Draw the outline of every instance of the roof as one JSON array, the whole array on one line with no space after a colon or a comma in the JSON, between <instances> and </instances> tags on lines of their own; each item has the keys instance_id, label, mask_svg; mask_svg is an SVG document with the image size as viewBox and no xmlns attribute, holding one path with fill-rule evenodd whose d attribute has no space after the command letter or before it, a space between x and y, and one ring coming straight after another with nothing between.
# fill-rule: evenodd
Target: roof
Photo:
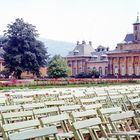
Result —
<instances>
[{"instance_id":1,"label":"roof","mask_svg":"<svg viewBox=\"0 0 140 140\"><path fill-rule=\"evenodd\" d=\"M116 50L110 51L106 54L108 55L109 54L118 54L123 53L121 54L126 53L140 53L140 49L137 50L135 49L131 50L123 50L119 51L121 50Z\"/></svg>"},{"instance_id":2,"label":"roof","mask_svg":"<svg viewBox=\"0 0 140 140\"><path fill-rule=\"evenodd\" d=\"M92 46L88 44L79 44L72 50L74 51L68 52L70 53L66 56L68 57L70 57L77 56L75 57L80 56L91 56L91 53L95 51L94 50Z\"/></svg>"},{"instance_id":3,"label":"roof","mask_svg":"<svg viewBox=\"0 0 140 140\"><path fill-rule=\"evenodd\" d=\"M134 36L131 32L131 34L126 34L125 38L123 42L129 43L134 41Z\"/></svg>"}]
</instances>

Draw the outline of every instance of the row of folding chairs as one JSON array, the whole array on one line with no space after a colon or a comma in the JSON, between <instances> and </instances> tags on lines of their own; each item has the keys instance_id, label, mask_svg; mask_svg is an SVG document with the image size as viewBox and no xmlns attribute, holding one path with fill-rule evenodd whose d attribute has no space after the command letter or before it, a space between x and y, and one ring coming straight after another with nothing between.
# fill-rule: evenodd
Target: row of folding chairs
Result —
<instances>
[{"instance_id":1,"label":"row of folding chairs","mask_svg":"<svg viewBox=\"0 0 140 140\"><path fill-rule=\"evenodd\" d=\"M60 95L58 94L57 93L53 94L45 93L47 94L42 93L38 94L32 93L27 94L26 92L25 96L23 92L21 96L21 93L8 94L2 95L4 96L0 98L0 105L7 105L18 104L22 104L32 102L37 102L59 100L63 99L64 100L69 101L66 103L76 103L78 99L84 98L91 98L98 97L98 100L102 98L102 99L106 97L106 98L111 100L111 101L116 98L121 98L126 101L130 100L128 99L139 98L140 96L140 91L139 93L131 92L127 92L129 91L122 93L116 91L114 92L107 91L109 92L95 91L97 92L96 94L93 90L92 92L90 91L91 92L79 93L75 92L64 95ZM57 97L56 95L54 94L57 94ZM13 97L16 96L16 98Z\"/></svg>"},{"instance_id":2,"label":"row of folding chairs","mask_svg":"<svg viewBox=\"0 0 140 140\"><path fill-rule=\"evenodd\" d=\"M54 126L57 128L57 132L56 136L59 140L67 138L67 139L74 138L76 139L74 140L83 140L86 135L94 140L102 138L107 139L107 140L111 138L120 140L125 139L129 140L133 138L134 139L140 139L140 127L134 111L122 111L122 108L116 107L112 107L114 108L109 108L93 110L77 111L64 112L60 114L53 114L47 115L45 116L46 113L42 112L42 116L38 109L39 117L38 114L36 118L32 118L31 116L27 116L29 115L29 111L28 110L28 115L23 116L28 120L22 120L17 112L17 117L15 114L16 119L12 117L13 114L11 113L11 120L6 122L5 124L1 125L2 135L4 139L11 139L10 137L14 138L15 140L17 139L24 134L29 131L32 131L32 129L50 127L50 126ZM8 116L4 115L3 114L3 118ZM53 110L54 109L50 108L50 113L52 109ZM50 140L53 136L49 136L51 137ZM19 120L16 118L20 118ZM29 117L29 119L26 118ZM25 113L20 113L23 114Z\"/></svg>"}]
</instances>

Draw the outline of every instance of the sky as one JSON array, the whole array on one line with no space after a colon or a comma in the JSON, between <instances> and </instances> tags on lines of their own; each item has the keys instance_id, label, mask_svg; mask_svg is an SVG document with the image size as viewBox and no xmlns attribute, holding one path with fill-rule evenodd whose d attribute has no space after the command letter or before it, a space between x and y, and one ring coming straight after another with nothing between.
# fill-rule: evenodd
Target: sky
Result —
<instances>
[{"instance_id":1,"label":"sky","mask_svg":"<svg viewBox=\"0 0 140 140\"><path fill-rule=\"evenodd\" d=\"M0 33L2 36L3 31L7 29L7 24L12 23L17 18L23 18L25 22L31 23L31 24L35 25L37 30L41 37L56 40L76 43L76 41L82 42L82 40L88 41L92 41L93 47L97 47L98 45L102 45L114 49L116 46L116 44L122 42L124 38L127 33L133 33L133 24L136 20L137 12L140 12L140 0L0 0Z\"/></svg>"}]
</instances>

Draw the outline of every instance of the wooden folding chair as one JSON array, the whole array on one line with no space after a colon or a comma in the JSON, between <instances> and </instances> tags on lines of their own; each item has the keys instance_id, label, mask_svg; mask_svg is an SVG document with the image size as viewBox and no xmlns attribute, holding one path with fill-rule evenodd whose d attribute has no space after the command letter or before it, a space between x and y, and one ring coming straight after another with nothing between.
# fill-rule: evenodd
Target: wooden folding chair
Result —
<instances>
[{"instance_id":1,"label":"wooden folding chair","mask_svg":"<svg viewBox=\"0 0 140 140\"><path fill-rule=\"evenodd\" d=\"M79 121L73 123L72 126L73 131L75 139L76 140L84 140L85 138L85 137L82 130L85 129L89 130L88 131L88 136L86 133L87 137L90 137L90 139L95 140L117 140L116 138L112 138L110 139L106 132L105 131L102 125L102 123L100 119L101 118L91 118L91 119Z\"/></svg>"},{"instance_id":2,"label":"wooden folding chair","mask_svg":"<svg viewBox=\"0 0 140 140\"><path fill-rule=\"evenodd\" d=\"M40 127L40 121L36 119L32 120L29 120L20 122L16 122L8 124L5 124L1 126L2 134L4 140L9 140L9 135L13 133L17 133L21 131L27 131L25 130L35 129Z\"/></svg>"},{"instance_id":3,"label":"wooden folding chair","mask_svg":"<svg viewBox=\"0 0 140 140\"><path fill-rule=\"evenodd\" d=\"M114 114L110 115L109 120L112 127L112 133L116 135L118 139L119 140L121 140L123 138L127 140L133 140L131 139L139 140L140 138L140 126L139 126L137 121L135 117L134 111L127 111L122 113L116 114Z\"/></svg>"},{"instance_id":4,"label":"wooden folding chair","mask_svg":"<svg viewBox=\"0 0 140 140\"><path fill-rule=\"evenodd\" d=\"M131 109L136 110L140 110L140 98L136 98L134 99L130 99L129 101Z\"/></svg>"},{"instance_id":5,"label":"wooden folding chair","mask_svg":"<svg viewBox=\"0 0 140 140\"><path fill-rule=\"evenodd\" d=\"M110 108L102 108L97 110L98 114L98 115L101 119L104 126L105 126L106 132L111 133L111 127L109 121L109 117L111 114L115 114L123 112L121 107L112 107Z\"/></svg>"},{"instance_id":6,"label":"wooden folding chair","mask_svg":"<svg viewBox=\"0 0 140 140\"><path fill-rule=\"evenodd\" d=\"M55 116L51 116L43 118L40 119L43 127L48 126L56 125L58 130L58 134L57 135L60 140L62 139L66 139L64 138L68 139L73 138L73 132L71 131L71 127L70 118L68 114L64 113L62 114L60 114Z\"/></svg>"},{"instance_id":7,"label":"wooden folding chair","mask_svg":"<svg viewBox=\"0 0 140 140\"><path fill-rule=\"evenodd\" d=\"M126 110L125 106L124 103L125 105L123 98L124 100L124 96L119 94L117 95L115 95L109 96L109 101L108 102L110 103L110 107L114 107L112 106L117 107L118 106L119 107L120 106L124 108Z\"/></svg>"}]
</instances>

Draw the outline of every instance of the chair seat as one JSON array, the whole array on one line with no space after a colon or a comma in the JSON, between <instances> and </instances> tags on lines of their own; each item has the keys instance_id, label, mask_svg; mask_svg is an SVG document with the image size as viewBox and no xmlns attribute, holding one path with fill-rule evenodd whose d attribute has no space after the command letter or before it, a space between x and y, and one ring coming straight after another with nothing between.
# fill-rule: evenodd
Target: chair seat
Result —
<instances>
[{"instance_id":1,"label":"chair seat","mask_svg":"<svg viewBox=\"0 0 140 140\"><path fill-rule=\"evenodd\" d=\"M57 134L57 136L61 137L62 138L70 138L74 137L73 132L71 130L70 132L62 133Z\"/></svg>"}]
</instances>

